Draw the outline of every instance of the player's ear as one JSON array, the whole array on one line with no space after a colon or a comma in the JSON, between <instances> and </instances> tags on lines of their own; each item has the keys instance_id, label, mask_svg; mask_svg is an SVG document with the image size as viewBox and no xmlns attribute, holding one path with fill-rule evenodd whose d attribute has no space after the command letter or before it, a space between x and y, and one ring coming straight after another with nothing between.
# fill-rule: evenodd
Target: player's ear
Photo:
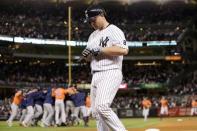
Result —
<instances>
[{"instance_id":1,"label":"player's ear","mask_svg":"<svg viewBox=\"0 0 197 131\"><path fill-rule=\"evenodd\" d=\"M102 13L102 14L99 15L103 17L104 17L106 16Z\"/></svg>"}]
</instances>

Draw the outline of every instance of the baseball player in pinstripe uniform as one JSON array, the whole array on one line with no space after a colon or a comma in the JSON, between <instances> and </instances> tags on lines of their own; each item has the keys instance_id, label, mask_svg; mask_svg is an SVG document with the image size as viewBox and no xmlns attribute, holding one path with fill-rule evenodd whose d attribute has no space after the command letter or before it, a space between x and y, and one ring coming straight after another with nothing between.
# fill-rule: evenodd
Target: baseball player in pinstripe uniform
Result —
<instances>
[{"instance_id":1,"label":"baseball player in pinstripe uniform","mask_svg":"<svg viewBox=\"0 0 197 131\"><path fill-rule=\"evenodd\" d=\"M97 5L93 5L86 10L85 13L86 18L84 22L88 22L95 30L90 36L88 40L87 47L83 50L82 55L86 61L90 60L92 74L93 74L91 85L91 104L93 115L97 121L97 131L109 131L110 129L114 131L127 131L123 125L117 116L112 110L110 106L115 96L122 81L123 76L122 75L122 67L123 55L126 55L128 52L128 46L126 45L126 41L125 36L121 29L114 25L109 23L106 19L106 14L103 8L102 8Z\"/></svg>"}]
</instances>

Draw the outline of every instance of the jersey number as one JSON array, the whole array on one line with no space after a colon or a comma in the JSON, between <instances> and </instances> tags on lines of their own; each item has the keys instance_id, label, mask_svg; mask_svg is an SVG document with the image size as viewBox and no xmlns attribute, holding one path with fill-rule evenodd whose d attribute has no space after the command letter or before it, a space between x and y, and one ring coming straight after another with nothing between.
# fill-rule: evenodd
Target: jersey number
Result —
<instances>
[{"instance_id":1,"label":"jersey number","mask_svg":"<svg viewBox=\"0 0 197 131\"><path fill-rule=\"evenodd\" d=\"M124 39L123 44L126 45L126 40L125 41Z\"/></svg>"}]
</instances>

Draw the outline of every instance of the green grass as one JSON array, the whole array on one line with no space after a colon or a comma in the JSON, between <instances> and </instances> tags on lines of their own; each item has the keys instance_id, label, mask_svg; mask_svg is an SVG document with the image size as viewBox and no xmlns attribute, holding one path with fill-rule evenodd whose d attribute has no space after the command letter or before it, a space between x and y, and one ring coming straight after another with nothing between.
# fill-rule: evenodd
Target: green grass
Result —
<instances>
[{"instance_id":1,"label":"green grass","mask_svg":"<svg viewBox=\"0 0 197 131\"><path fill-rule=\"evenodd\" d=\"M123 119L122 121L127 128L144 128L144 127L156 124L160 122L158 118L152 118L150 119L146 122L145 123L143 119L137 119L133 118L135 119Z\"/></svg>"},{"instance_id":2,"label":"green grass","mask_svg":"<svg viewBox=\"0 0 197 131\"><path fill-rule=\"evenodd\" d=\"M197 131L197 127L196 125L197 121L197 117L166 117L168 118L164 118L162 121L158 118L149 118L147 122L143 122L145 121L141 118L137 118L121 119L127 130L132 131L143 131L150 128L158 128L162 131L189 131L189 130L193 131ZM83 124L82 122L79 126L69 127L54 127L44 128L37 126L39 127L29 127L27 128L19 126L19 123L15 121L12 127L8 127L6 122L4 121L0 121L0 131L47 131L45 130L50 131L96 131L96 122L93 120L91 120L89 124L89 127L85 128L84 129ZM182 121L177 121L178 119L182 119Z\"/></svg>"},{"instance_id":3,"label":"green grass","mask_svg":"<svg viewBox=\"0 0 197 131\"><path fill-rule=\"evenodd\" d=\"M19 126L18 122L14 122L13 126L12 127L8 127L5 121L1 121L0 124L0 131L46 131L46 130L47 129L47 131L61 131L65 131L65 129L68 131L74 130L75 131L75 130L80 131L85 131L87 129L92 130L90 129L96 130L96 122L93 120L91 120L89 124L89 127L84 128L82 123L78 126L70 127L61 127L53 128L55 127L47 128L43 128L38 126L39 127L30 127L26 128ZM127 129L138 128L144 128L148 126L155 125L156 125L161 121L157 118L152 118L150 119L146 122L143 121L143 119L138 119L135 118L131 119L121 119L121 120L126 127Z\"/></svg>"}]
</instances>

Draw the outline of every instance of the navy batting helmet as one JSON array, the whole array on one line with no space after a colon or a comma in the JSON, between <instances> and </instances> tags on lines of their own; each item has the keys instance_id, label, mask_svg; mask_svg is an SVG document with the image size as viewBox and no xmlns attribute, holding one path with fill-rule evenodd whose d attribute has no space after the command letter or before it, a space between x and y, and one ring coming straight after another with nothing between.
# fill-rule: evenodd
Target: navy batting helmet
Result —
<instances>
[{"instance_id":1,"label":"navy batting helmet","mask_svg":"<svg viewBox=\"0 0 197 131\"><path fill-rule=\"evenodd\" d=\"M98 5L93 5L89 7L88 7L85 12L85 18L84 23L89 22L90 19L94 17L103 14L101 15L106 16L106 13L104 9Z\"/></svg>"}]
</instances>

